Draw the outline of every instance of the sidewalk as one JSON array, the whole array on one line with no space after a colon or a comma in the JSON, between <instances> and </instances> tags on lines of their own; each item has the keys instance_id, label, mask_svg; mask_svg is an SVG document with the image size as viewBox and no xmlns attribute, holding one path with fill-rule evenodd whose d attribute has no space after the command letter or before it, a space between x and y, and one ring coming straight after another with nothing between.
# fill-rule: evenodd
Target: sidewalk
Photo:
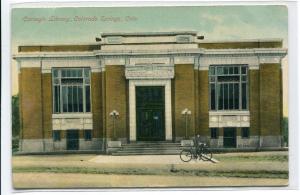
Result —
<instances>
[{"instance_id":1,"label":"sidewalk","mask_svg":"<svg viewBox=\"0 0 300 195\"><path fill-rule=\"evenodd\" d=\"M104 164L108 163L121 164L200 164L198 163L206 164L210 164L213 162L209 161L205 161L192 159L192 160L188 162L184 162L181 160L179 155L141 155L135 156L137 155L129 156L115 156L103 155L99 155L89 160L89 162L100 163Z\"/></svg>"}]
</instances>

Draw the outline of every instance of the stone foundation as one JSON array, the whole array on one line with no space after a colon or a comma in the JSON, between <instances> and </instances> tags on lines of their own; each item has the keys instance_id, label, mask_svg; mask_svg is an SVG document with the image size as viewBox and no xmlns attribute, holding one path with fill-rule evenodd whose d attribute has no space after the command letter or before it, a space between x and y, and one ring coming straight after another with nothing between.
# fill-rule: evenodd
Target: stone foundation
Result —
<instances>
[{"instance_id":1,"label":"stone foundation","mask_svg":"<svg viewBox=\"0 0 300 195\"><path fill-rule=\"evenodd\" d=\"M55 141L54 143L52 139L26 139L20 140L20 152L31 153L50 152L67 151L67 140L64 138L59 141ZM236 136L236 149L255 148L262 148L260 149L269 148L281 148L281 144L282 136L251 136L248 138L243 138L240 136ZM81 138L79 140L79 151L104 151L104 144L103 146L104 140L101 138L94 138L90 141L87 141ZM210 148L223 148L223 136L220 136L216 139L212 139L208 136L201 136L200 141L209 145ZM109 142L107 146L107 154L120 149L122 144L127 143L125 139L119 139L119 141L112 141L106 140ZM189 140L184 140L183 137L176 137L176 142L184 141L188 141L190 142L194 140L194 137ZM118 142L118 145L108 145L112 142Z\"/></svg>"},{"instance_id":2,"label":"stone foundation","mask_svg":"<svg viewBox=\"0 0 300 195\"><path fill-rule=\"evenodd\" d=\"M260 139L260 146L263 147L281 147L282 136L261 136Z\"/></svg>"},{"instance_id":3,"label":"stone foundation","mask_svg":"<svg viewBox=\"0 0 300 195\"><path fill-rule=\"evenodd\" d=\"M242 138L241 136L237 136L237 148L247 148L252 147L250 148L257 147L259 146L259 136L251 136L248 138Z\"/></svg>"},{"instance_id":4,"label":"stone foundation","mask_svg":"<svg viewBox=\"0 0 300 195\"><path fill-rule=\"evenodd\" d=\"M23 152L31 152L29 153L34 152L32 153L37 152L43 152L43 139L22 139L24 140L20 140L19 145L20 147L20 151Z\"/></svg>"},{"instance_id":5,"label":"stone foundation","mask_svg":"<svg viewBox=\"0 0 300 195\"><path fill-rule=\"evenodd\" d=\"M223 146L223 136L219 136L218 139L210 139L210 147L215 148L222 148Z\"/></svg>"},{"instance_id":6,"label":"stone foundation","mask_svg":"<svg viewBox=\"0 0 300 195\"><path fill-rule=\"evenodd\" d=\"M90 141L86 141L83 139L79 139L79 150L97 150L101 151L103 147L102 145L103 141L102 139L98 138L94 138Z\"/></svg>"},{"instance_id":7,"label":"stone foundation","mask_svg":"<svg viewBox=\"0 0 300 195\"><path fill-rule=\"evenodd\" d=\"M260 136L262 137L256 136L251 136L248 138L242 138L241 136L237 136L236 139L236 148L259 148L259 145L261 148L272 147L279 148L281 147L280 143L281 137L279 136ZM203 142L209 143L209 146L212 148L223 148L223 143L224 139L223 136L219 136L218 139L211 139L208 135L207 137L203 136L202 137ZM208 140L207 142L204 140Z\"/></svg>"},{"instance_id":8,"label":"stone foundation","mask_svg":"<svg viewBox=\"0 0 300 195\"><path fill-rule=\"evenodd\" d=\"M44 141L41 139L22 139L24 140L20 140L20 152L36 153L43 152L67 151L67 141L66 139L62 139L59 141L55 141L55 142L51 139L44 139ZM103 139L99 138L94 138L90 141L87 141L83 139L79 139L79 150L77 151L93 151L103 151Z\"/></svg>"}]
</instances>

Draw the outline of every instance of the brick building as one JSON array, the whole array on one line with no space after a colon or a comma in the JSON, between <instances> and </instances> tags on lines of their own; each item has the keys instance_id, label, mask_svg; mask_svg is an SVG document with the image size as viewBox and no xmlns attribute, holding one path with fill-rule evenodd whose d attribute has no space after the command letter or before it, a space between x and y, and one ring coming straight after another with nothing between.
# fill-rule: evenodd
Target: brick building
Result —
<instances>
[{"instance_id":1,"label":"brick building","mask_svg":"<svg viewBox=\"0 0 300 195\"><path fill-rule=\"evenodd\" d=\"M121 33L102 33L95 44L79 45L43 45L19 46L18 53L13 58L18 62L21 123L21 136L20 147L22 152L42 152L72 150L88 151L106 151L109 140L117 140L124 144L133 144L139 142L179 142L184 139L191 139L197 134L213 148L248 148L281 147L282 91L282 76L281 61L288 51L282 48L282 39L209 42L193 32Z\"/></svg>"}]
</instances>

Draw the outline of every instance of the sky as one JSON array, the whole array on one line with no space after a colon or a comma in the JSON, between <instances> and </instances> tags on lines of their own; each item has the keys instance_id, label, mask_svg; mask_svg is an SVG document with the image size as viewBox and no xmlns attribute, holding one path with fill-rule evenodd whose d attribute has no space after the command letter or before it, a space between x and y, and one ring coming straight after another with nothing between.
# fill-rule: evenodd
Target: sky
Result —
<instances>
[{"instance_id":1,"label":"sky","mask_svg":"<svg viewBox=\"0 0 300 195\"><path fill-rule=\"evenodd\" d=\"M78 44L95 43L95 37L97 37L103 32L144 32L192 30L197 31L204 36L207 41L212 40L264 39L277 38L283 39L283 45L287 49L288 35L288 11L285 6L267 5L259 5L255 6L211 6L169 7L109 7L45 8L16 8L12 10L11 30L12 40L12 53L16 54L18 45L27 45L36 44L40 45L55 44ZM288 116L288 74L287 56L283 61L283 110L284 116ZM18 86L16 61L12 60L12 94L18 94Z\"/></svg>"}]
</instances>

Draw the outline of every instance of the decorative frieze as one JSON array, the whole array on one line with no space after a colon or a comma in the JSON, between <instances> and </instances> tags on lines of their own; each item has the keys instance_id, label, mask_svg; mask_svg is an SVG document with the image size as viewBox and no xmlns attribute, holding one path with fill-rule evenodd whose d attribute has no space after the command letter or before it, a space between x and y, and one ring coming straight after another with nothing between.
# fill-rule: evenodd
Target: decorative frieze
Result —
<instances>
[{"instance_id":1,"label":"decorative frieze","mask_svg":"<svg viewBox=\"0 0 300 195\"><path fill-rule=\"evenodd\" d=\"M146 58L129 58L129 62L127 63L131 66L138 65L157 64L161 64L162 66L162 64L166 65L170 64L170 57L158 57L152 58L154 57L150 57Z\"/></svg>"},{"instance_id":2,"label":"decorative frieze","mask_svg":"<svg viewBox=\"0 0 300 195\"><path fill-rule=\"evenodd\" d=\"M91 67L91 71L94 72L100 71L100 65L97 59L89 59L81 58L79 59L48 59L42 60L42 73L51 73L51 70L54 66L55 68L62 67L67 67L65 68L72 67Z\"/></svg>"},{"instance_id":3,"label":"decorative frieze","mask_svg":"<svg viewBox=\"0 0 300 195\"><path fill-rule=\"evenodd\" d=\"M259 62L258 57L253 55L251 56L237 56L233 57L229 55L219 55L213 56L209 55L209 56L204 55L200 57L199 64L199 69L202 70L208 70L209 66L212 65L229 65L244 64L249 66L249 69L259 69Z\"/></svg>"},{"instance_id":4,"label":"decorative frieze","mask_svg":"<svg viewBox=\"0 0 300 195\"><path fill-rule=\"evenodd\" d=\"M179 57L175 56L174 59L174 64L194 64L195 62L195 57L193 56L181 56Z\"/></svg>"},{"instance_id":5,"label":"decorative frieze","mask_svg":"<svg viewBox=\"0 0 300 195\"><path fill-rule=\"evenodd\" d=\"M249 66L249 69L259 69L259 64L268 63L276 63L281 64L282 58L287 54L287 49L273 48L234 49L204 49L198 48L197 44L163 44L159 45L107 45L100 50L92 52L67 52L29 53L27 54L23 53L13 56L17 59L20 68L27 67L42 67L42 73L50 73L52 67L91 67L93 73L103 71L104 66L113 65L124 65L128 66L145 65L149 66L158 65L189 64L194 64L195 69L204 70L208 70L210 65L216 65L220 64L224 65L241 64L245 64ZM156 75L156 70L159 71L159 67L150 67L154 70L146 73L145 78L151 78L153 74ZM139 68L128 68L128 75L140 74L140 72L136 72L136 69L143 70L144 66ZM163 78L169 78L173 71L166 71L170 73L162 73ZM108 49L113 46L112 50ZM102 62L100 64L100 58Z\"/></svg>"},{"instance_id":6,"label":"decorative frieze","mask_svg":"<svg viewBox=\"0 0 300 195\"><path fill-rule=\"evenodd\" d=\"M29 59L25 59L21 61L19 61L19 66L22 68L28 68L41 67L41 62L40 58L33 58Z\"/></svg>"},{"instance_id":7,"label":"decorative frieze","mask_svg":"<svg viewBox=\"0 0 300 195\"><path fill-rule=\"evenodd\" d=\"M259 56L259 62L260 64L269 63L280 64L281 62L282 57L278 56Z\"/></svg>"},{"instance_id":8,"label":"decorative frieze","mask_svg":"<svg viewBox=\"0 0 300 195\"><path fill-rule=\"evenodd\" d=\"M107 65L125 65L125 58L106 58L104 59L104 63L105 67Z\"/></svg>"},{"instance_id":9,"label":"decorative frieze","mask_svg":"<svg viewBox=\"0 0 300 195\"><path fill-rule=\"evenodd\" d=\"M286 49L271 48L269 49L210 49L204 50L200 57L199 62L199 67L195 67L201 70L208 70L210 65L220 65L218 64L224 65L229 64L227 65L238 64L245 64L249 66L249 69L259 69L259 64L266 63L281 63L281 59L286 55Z\"/></svg>"},{"instance_id":10,"label":"decorative frieze","mask_svg":"<svg viewBox=\"0 0 300 195\"><path fill-rule=\"evenodd\" d=\"M158 65L151 64L147 65L129 66L126 66L125 71L126 80L127 79L169 79L174 78L174 66Z\"/></svg>"}]
</instances>

